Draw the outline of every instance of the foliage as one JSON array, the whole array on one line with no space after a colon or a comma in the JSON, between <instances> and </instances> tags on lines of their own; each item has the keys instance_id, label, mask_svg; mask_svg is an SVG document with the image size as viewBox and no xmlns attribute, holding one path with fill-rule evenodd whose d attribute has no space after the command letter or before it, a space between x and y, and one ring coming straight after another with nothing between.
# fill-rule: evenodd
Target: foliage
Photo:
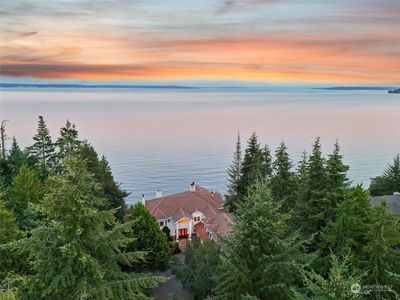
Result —
<instances>
[{"instance_id":1,"label":"foliage","mask_svg":"<svg viewBox=\"0 0 400 300\"><path fill-rule=\"evenodd\" d=\"M99 212L98 208L105 200L98 197L96 192L99 188L93 177L85 168L83 163L75 159L65 161L65 171L61 176L51 175L48 181L48 192L45 196L43 202L36 207L45 220L40 226L32 231L32 237L19 241L19 247L30 249L32 254L32 262L35 273L28 276L22 299L48 298L55 299L118 299L145 298L144 290L157 284L161 279L150 275L137 273L126 274L120 270L119 263L131 264L143 258L146 253L140 252L121 252L130 241L124 234L130 227L130 223L115 225L113 210Z\"/></svg>"},{"instance_id":2,"label":"foliage","mask_svg":"<svg viewBox=\"0 0 400 300\"><path fill-rule=\"evenodd\" d=\"M215 280L217 284L214 290L216 295L214 299L240 299L248 294L263 299L287 299L291 297L290 287L298 281L298 268L308 262L309 256L302 253L304 241L300 239L299 232L290 230L288 223L291 217L290 213L283 213L281 209L281 203L274 201L266 183L258 182L249 188L249 192L242 204L239 208L237 214L238 223L235 227L233 234L221 243L221 262L217 271Z\"/></svg>"},{"instance_id":3,"label":"foliage","mask_svg":"<svg viewBox=\"0 0 400 300\"><path fill-rule=\"evenodd\" d=\"M218 266L219 260L219 250L217 246L214 242L208 241L201 242L199 239L194 238L187 246L184 253L185 257L183 262L179 262L179 258L175 259L174 263L172 267L172 271L182 282L185 288L189 289L195 295L196 299L204 299L212 295L212 290L216 284L213 278Z\"/></svg>"},{"instance_id":4,"label":"foliage","mask_svg":"<svg viewBox=\"0 0 400 300\"><path fill-rule=\"evenodd\" d=\"M115 181L112 174L111 169L105 157L99 158L94 148L88 142L82 142L78 150L77 155L85 163L87 170L93 174L97 182L102 186L98 192L100 197L106 198L107 200L104 204L104 209L115 209L115 215L118 221L123 222L127 207L124 198L130 194L123 190Z\"/></svg>"},{"instance_id":5,"label":"foliage","mask_svg":"<svg viewBox=\"0 0 400 300\"><path fill-rule=\"evenodd\" d=\"M363 293L357 293L357 287L362 281L362 275L359 270L355 269L351 264L351 258L348 254L339 256L331 254L330 259L331 266L327 277L322 276L313 270L306 271L302 271L305 291L294 291L294 299L299 300L306 300L310 299L315 300L335 300L358 299L364 299Z\"/></svg>"},{"instance_id":6,"label":"foliage","mask_svg":"<svg viewBox=\"0 0 400 300\"><path fill-rule=\"evenodd\" d=\"M172 252L172 247L165 234L165 233L160 230L159 225L156 219L144 205L138 202L132 209L130 217L132 221L132 225L130 230L126 235L135 239L126 246L129 251L146 251L147 255L145 261L136 262L133 266L135 269L142 270L164 270L168 267Z\"/></svg>"},{"instance_id":7,"label":"foliage","mask_svg":"<svg viewBox=\"0 0 400 300\"><path fill-rule=\"evenodd\" d=\"M368 242L365 247L365 251L368 258L364 267L368 272L367 283L371 285L388 285L397 293L390 291L372 292L370 299L397 299L400 294L400 219L398 215L391 214L385 201L383 201L378 207L374 208L372 221L369 223Z\"/></svg>"},{"instance_id":8,"label":"foliage","mask_svg":"<svg viewBox=\"0 0 400 300\"><path fill-rule=\"evenodd\" d=\"M364 246L367 242L368 227L372 220L369 194L363 190L361 186L357 186L349 191L345 200L340 203L336 209L336 219L330 222L321 235L321 242L318 246L320 253L319 265L317 269L321 274L325 275L328 270L329 264L331 257L331 252L338 256L343 256L351 250L352 255L351 262L355 267L361 267L365 260Z\"/></svg>"},{"instance_id":9,"label":"foliage","mask_svg":"<svg viewBox=\"0 0 400 300\"><path fill-rule=\"evenodd\" d=\"M32 205L37 204L40 202L43 195L43 187L41 182L36 173L24 164L20 169L18 174L14 178L6 194L6 204L9 209L12 210L16 217L17 222L21 230L27 230L34 227L34 223L36 218L35 214L32 210Z\"/></svg>"},{"instance_id":10,"label":"foliage","mask_svg":"<svg viewBox=\"0 0 400 300\"><path fill-rule=\"evenodd\" d=\"M371 183L369 189L371 195L374 196L390 195L396 192L400 192L400 154L396 154L398 155L394 158L393 164L389 164L385 170L382 176L379 176L371 179Z\"/></svg>"},{"instance_id":11,"label":"foliage","mask_svg":"<svg viewBox=\"0 0 400 300\"><path fill-rule=\"evenodd\" d=\"M228 191L225 200L224 206L230 211L235 211L236 207L239 200L239 182L241 175L242 155L241 151L241 147L240 134L238 133L237 141L232 163L227 172L228 178L227 177L228 183Z\"/></svg>"},{"instance_id":12,"label":"foliage","mask_svg":"<svg viewBox=\"0 0 400 300\"><path fill-rule=\"evenodd\" d=\"M290 211L294 207L295 183L295 176L291 170L293 166L287 151L287 147L284 142L281 142L275 153L276 160L273 163L274 174L271 180L271 188L273 199L277 201L282 202L282 207L284 211Z\"/></svg>"},{"instance_id":13,"label":"foliage","mask_svg":"<svg viewBox=\"0 0 400 300\"><path fill-rule=\"evenodd\" d=\"M169 241L171 237L170 233L170 230L168 226L164 226L162 229L162 231L166 236Z\"/></svg>"},{"instance_id":14,"label":"foliage","mask_svg":"<svg viewBox=\"0 0 400 300\"><path fill-rule=\"evenodd\" d=\"M33 138L34 144L28 147L29 154L33 156L38 159L39 168L43 172L43 176L47 175L49 169L54 165L55 161L55 147L51 139L51 137L45 121L42 116L39 116L38 126L36 135Z\"/></svg>"}]
</instances>

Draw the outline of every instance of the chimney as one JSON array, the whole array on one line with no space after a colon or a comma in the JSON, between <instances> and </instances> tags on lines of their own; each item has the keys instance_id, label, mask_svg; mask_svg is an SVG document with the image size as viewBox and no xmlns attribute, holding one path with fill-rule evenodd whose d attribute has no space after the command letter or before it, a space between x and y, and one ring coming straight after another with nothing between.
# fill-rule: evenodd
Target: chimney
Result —
<instances>
[{"instance_id":1,"label":"chimney","mask_svg":"<svg viewBox=\"0 0 400 300\"><path fill-rule=\"evenodd\" d=\"M190 186L189 191L192 192L196 191L196 187L195 182L192 182Z\"/></svg>"},{"instance_id":2,"label":"chimney","mask_svg":"<svg viewBox=\"0 0 400 300\"><path fill-rule=\"evenodd\" d=\"M145 196L146 195L142 194L141 202L144 206L145 204Z\"/></svg>"},{"instance_id":3,"label":"chimney","mask_svg":"<svg viewBox=\"0 0 400 300\"><path fill-rule=\"evenodd\" d=\"M156 198L158 198L162 197L162 190L161 189L157 189L156 194Z\"/></svg>"}]
</instances>

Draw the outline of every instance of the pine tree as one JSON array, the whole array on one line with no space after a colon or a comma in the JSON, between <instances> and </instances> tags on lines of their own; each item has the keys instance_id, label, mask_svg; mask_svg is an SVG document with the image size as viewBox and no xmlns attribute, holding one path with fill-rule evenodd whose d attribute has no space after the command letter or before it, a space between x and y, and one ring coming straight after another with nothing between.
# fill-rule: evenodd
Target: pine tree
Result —
<instances>
[{"instance_id":1,"label":"pine tree","mask_svg":"<svg viewBox=\"0 0 400 300\"><path fill-rule=\"evenodd\" d=\"M317 262L317 270L324 275L328 270L330 257L332 252L337 255L344 255L350 251L352 255L352 264L361 269L365 260L364 246L367 242L367 237L368 227L371 222L371 211L369 195L363 190L360 185L350 190L345 200L342 201L335 210L336 217L323 231L321 235L321 243L319 244L320 258Z\"/></svg>"},{"instance_id":2,"label":"pine tree","mask_svg":"<svg viewBox=\"0 0 400 300\"><path fill-rule=\"evenodd\" d=\"M234 211L239 200L238 187L239 189L239 182L241 174L242 155L241 151L241 147L240 134L238 133L235 152L234 151L233 159L232 163L227 172L228 178L228 189L224 205L228 210L232 212Z\"/></svg>"},{"instance_id":3,"label":"pine tree","mask_svg":"<svg viewBox=\"0 0 400 300\"><path fill-rule=\"evenodd\" d=\"M241 176L238 185L238 194L241 201L247 194L247 189L258 180L265 180L265 166L263 160L263 152L258 141L257 135L254 132L248 140L247 146L242 164L241 172Z\"/></svg>"},{"instance_id":4,"label":"pine tree","mask_svg":"<svg viewBox=\"0 0 400 300\"><path fill-rule=\"evenodd\" d=\"M138 202L132 209L130 217L133 222L130 230L127 234L128 237L136 238L132 242L128 244L127 249L132 252L137 251L145 251L147 254L145 261L136 263L132 266L135 270L164 270L168 267L171 257L173 249L164 232L160 230L159 225L156 219L144 205Z\"/></svg>"},{"instance_id":5,"label":"pine tree","mask_svg":"<svg viewBox=\"0 0 400 300\"><path fill-rule=\"evenodd\" d=\"M55 157L55 147L52 141L46 124L42 116L39 116L38 127L36 135L33 137L34 143L32 146L28 147L28 150L31 155L37 158L39 163L40 167L44 169L43 171L45 171L52 167L54 163Z\"/></svg>"},{"instance_id":6,"label":"pine tree","mask_svg":"<svg viewBox=\"0 0 400 300\"><path fill-rule=\"evenodd\" d=\"M365 268L368 272L367 283L370 285L385 285L391 287L392 291L389 290L385 291L372 292L369 299L397 299L400 295L400 219L398 215L391 214L385 200L378 207L374 208L372 221L369 225L369 229L367 233L368 237L368 241L365 248L365 255L367 258Z\"/></svg>"},{"instance_id":7,"label":"pine tree","mask_svg":"<svg viewBox=\"0 0 400 300\"><path fill-rule=\"evenodd\" d=\"M287 151L287 147L283 141L275 152L275 160L273 163L274 174L271 180L271 188L273 199L276 201L282 202L282 209L285 211L289 211L294 208L295 204L295 180L293 172L291 170L293 166Z\"/></svg>"},{"instance_id":8,"label":"pine tree","mask_svg":"<svg viewBox=\"0 0 400 300\"><path fill-rule=\"evenodd\" d=\"M18 225L23 230L29 230L35 226L34 223L37 218L32 209L32 205L38 204L41 200L43 195L43 189L41 181L35 172L25 165L20 168L18 175L17 173L6 193L7 207L15 214Z\"/></svg>"},{"instance_id":9,"label":"pine tree","mask_svg":"<svg viewBox=\"0 0 400 300\"><path fill-rule=\"evenodd\" d=\"M385 170L382 176L377 176L379 177L372 178L369 190L372 196L380 196L393 194L395 192L400 192L400 154L396 154L398 155L394 158L393 164L388 166Z\"/></svg>"},{"instance_id":10,"label":"pine tree","mask_svg":"<svg viewBox=\"0 0 400 300\"><path fill-rule=\"evenodd\" d=\"M313 270L309 271L303 271L303 279L305 287L305 291L294 290L295 295L294 299L299 300L336 300L359 299L365 299L364 295L360 292L361 284L363 277L361 271L355 268L351 263L351 256L347 254L339 256L332 254L330 257L330 264L331 266L329 270L328 276L322 276Z\"/></svg>"},{"instance_id":11,"label":"pine tree","mask_svg":"<svg viewBox=\"0 0 400 300\"><path fill-rule=\"evenodd\" d=\"M248 194L237 212L237 223L231 236L221 242L221 262L216 273L215 281L217 285L214 290L216 295L212 299L230 299L235 300L247 295L264 299L288 299L292 296L290 288L298 279L298 268L308 261L308 256L302 253L303 243L298 232L291 230L288 224L291 217L289 213L282 212L280 203L273 200L267 184L258 182L249 189Z\"/></svg>"},{"instance_id":12,"label":"pine tree","mask_svg":"<svg viewBox=\"0 0 400 300\"><path fill-rule=\"evenodd\" d=\"M143 258L144 252L125 253L121 251L131 241L123 234L131 227L130 223L115 225L114 211L100 211L96 209L103 204L104 199L98 197L96 192L100 189L93 177L85 168L81 161L71 158L65 162L65 171L61 176L53 175L47 180L48 190L43 203L36 207L45 220L38 228L34 229L30 238L20 242L20 246L31 250L35 273L27 277L27 283L22 299L145 299L145 289L152 287L161 281L161 278L145 274L134 273L128 274L121 271L119 263L129 264Z\"/></svg>"}]
</instances>

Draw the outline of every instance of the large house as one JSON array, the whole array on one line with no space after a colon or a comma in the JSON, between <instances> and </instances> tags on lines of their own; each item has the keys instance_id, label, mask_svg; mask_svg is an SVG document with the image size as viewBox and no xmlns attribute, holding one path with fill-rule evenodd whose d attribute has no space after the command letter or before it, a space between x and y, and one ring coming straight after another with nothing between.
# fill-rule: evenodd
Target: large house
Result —
<instances>
[{"instance_id":1,"label":"large house","mask_svg":"<svg viewBox=\"0 0 400 300\"><path fill-rule=\"evenodd\" d=\"M230 213L223 212L223 201L221 195L216 192L211 192L192 182L188 191L166 196L162 196L161 191L157 191L155 199L148 200L142 199L142 203L147 207L157 220L161 230L165 225L170 229L171 235L177 242L181 238L191 239L193 235L197 235L203 240L215 240L220 236L228 235L232 230L234 222L234 216Z\"/></svg>"}]
</instances>

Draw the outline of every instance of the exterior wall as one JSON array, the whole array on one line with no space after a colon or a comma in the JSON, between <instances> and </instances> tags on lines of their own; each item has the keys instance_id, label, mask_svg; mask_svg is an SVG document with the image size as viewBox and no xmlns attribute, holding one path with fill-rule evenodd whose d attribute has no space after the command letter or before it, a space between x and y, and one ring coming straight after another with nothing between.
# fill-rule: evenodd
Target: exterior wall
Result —
<instances>
[{"instance_id":1,"label":"exterior wall","mask_svg":"<svg viewBox=\"0 0 400 300\"><path fill-rule=\"evenodd\" d=\"M176 228L175 227L175 223L172 218L168 218L170 219L161 219L157 220L157 221L159 225L161 221L164 221L164 226L160 226L160 230L162 230L163 227L166 226L170 229L170 234L171 236L175 236L175 232Z\"/></svg>"},{"instance_id":2,"label":"exterior wall","mask_svg":"<svg viewBox=\"0 0 400 300\"><path fill-rule=\"evenodd\" d=\"M198 211L197 211L192 214L193 218L193 221L195 218L196 217L200 217L200 221L195 221L194 220L194 224L196 224L204 220L205 218L204 214L202 212Z\"/></svg>"}]
</instances>

